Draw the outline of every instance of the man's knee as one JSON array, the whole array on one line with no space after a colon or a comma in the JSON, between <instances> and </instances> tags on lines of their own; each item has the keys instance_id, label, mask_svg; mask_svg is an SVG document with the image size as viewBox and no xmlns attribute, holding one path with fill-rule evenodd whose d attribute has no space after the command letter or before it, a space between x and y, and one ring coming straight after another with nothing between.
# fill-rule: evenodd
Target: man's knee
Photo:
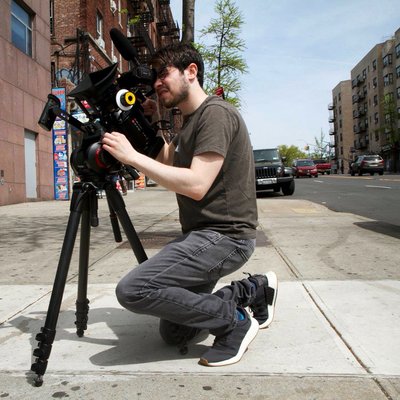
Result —
<instances>
[{"instance_id":1,"label":"man's knee","mask_svg":"<svg viewBox=\"0 0 400 400\"><path fill-rule=\"evenodd\" d=\"M117 285L116 290L115 289L117 299L122 306L133 311L134 304L139 301L144 297L141 292L140 288L133 284L122 279Z\"/></svg>"}]
</instances>

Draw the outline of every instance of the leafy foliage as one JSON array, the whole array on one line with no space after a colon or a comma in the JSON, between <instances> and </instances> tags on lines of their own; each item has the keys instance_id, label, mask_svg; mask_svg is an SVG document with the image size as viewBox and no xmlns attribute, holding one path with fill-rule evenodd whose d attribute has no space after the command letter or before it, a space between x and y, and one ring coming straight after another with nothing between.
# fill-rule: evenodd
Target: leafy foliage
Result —
<instances>
[{"instance_id":1,"label":"leafy foliage","mask_svg":"<svg viewBox=\"0 0 400 400\"><path fill-rule=\"evenodd\" d=\"M198 48L204 59L206 66L205 80L204 89L209 93L214 93L218 87L223 87L226 100L239 107L240 107L239 93L241 89L240 75L248 72L248 68L242 54L245 49L245 42L240 37L241 27L244 21L242 14L235 5L233 0L217 0L214 10L218 14L216 18L211 19L209 25L202 29L200 39L211 38L209 45L202 42L198 43Z\"/></svg>"},{"instance_id":2,"label":"leafy foliage","mask_svg":"<svg viewBox=\"0 0 400 400\"><path fill-rule=\"evenodd\" d=\"M292 165L293 160L300 158L308 158L308 155L302 151L296 146L292 145L291 146L283 145L279 145L278 147L281 157L285 157L285 165L290 166Z\"/></svg>"},{"instance_id":3,"label":"leafy foliage","mask_svg":"<svg viewBox=\"0 0 400 400\"><path fill-rule=\"evenodd\" d=\"M384 114L385 120L383 125L382 132L387 135L387 142L392 146L399 143L400 139L400 129L398 126L399 114L397 110L396 104L392 96L386 95L383 99L383 104Z\"/></svg>"}]
</instances>

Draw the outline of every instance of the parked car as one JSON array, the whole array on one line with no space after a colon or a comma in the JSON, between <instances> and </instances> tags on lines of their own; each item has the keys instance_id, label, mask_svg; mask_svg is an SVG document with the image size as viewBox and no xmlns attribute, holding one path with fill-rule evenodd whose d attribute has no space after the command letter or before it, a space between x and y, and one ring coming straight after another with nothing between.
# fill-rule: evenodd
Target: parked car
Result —
<instances>
[{"instance_id":1,"label":"parked car","mask_svg":"<svg viewBox=\"0 0 400 400\"><path fill-rule=\"evenodd\" d=\"M314 159L313 161L317 168L318 173L323 174L327 173L329 175L331 172L332 166L330 162L324 159Z\"/></svg>"},{"instance_id":2,"label":"parked car","mask_svg":"<svg viewBox=\"0 0 400 400\"><path fill-rule=\"evenodd\" d=\"M353 177L356 173L360 176L365 173L369 173L370 175L374 175L374 173L378 173L379 175L383 175L384 169L384 161L381 156L377 155L359 155L355 160L350 166L350 173Z\"/></svg>"},{"instance_id":3,"label":"parked car","mask_svg":"<svg viewBox=\"0 0 400 400\"><path fill-rule=\"evenodd\" d=\"M312 159L297 159L293 161L292 169L293 173L293 174L296 178L309 176L307 177L318 177L318 173L317 168Z\"/></svg>"},{"instance_id":4,"label":"parked car","mask_svg":"<svg viewBox=\"0 0 400 400\"><path fill-rule=\"evenodd\" d=\"M290 170L283 165L284 159L280 154L278 148L269 148L265 149L253 149L255 166L256 188L256 192L260 193L271 190L278 192L282 191L284 196L288 196L293 195L295 188L294 178L293 177Z\"/></svg>"}]
</instances>

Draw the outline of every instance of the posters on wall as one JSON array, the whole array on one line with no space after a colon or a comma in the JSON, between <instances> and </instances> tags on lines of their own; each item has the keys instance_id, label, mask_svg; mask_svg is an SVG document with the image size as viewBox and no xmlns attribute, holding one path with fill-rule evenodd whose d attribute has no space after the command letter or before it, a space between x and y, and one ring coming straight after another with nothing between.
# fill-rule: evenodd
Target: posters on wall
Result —
<instances>
[{"instance_id":1,"label":"posters on wall","mask_svg":"<svg viewBox=\"0 0 400 400\"><path fill-rule=\"evenodd\" d=\"M69 200L69 180L68 157L67 122L57 117L54 123L52 131L53 151L54 182L54 196L55 200ZM52 94L54 95L61 101L61 109L66 110L66 95L65 88L52 88Z\"/></svg>"}]
</instances>

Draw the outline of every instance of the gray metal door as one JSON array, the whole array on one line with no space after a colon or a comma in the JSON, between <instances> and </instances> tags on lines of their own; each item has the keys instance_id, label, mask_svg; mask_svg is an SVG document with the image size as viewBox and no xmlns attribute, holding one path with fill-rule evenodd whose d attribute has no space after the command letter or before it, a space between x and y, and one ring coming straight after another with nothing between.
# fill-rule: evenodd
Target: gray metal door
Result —
<instances>
[{"instance_id":1,"label":"gray metal door","mask_svg":"<svg viewBox=\"0 0 400 400\"><path fill-rule=\"evenodd\" d=\"M36 178L37 174L36 167L36 136L33 132L25 131L25 138L24 142L25 146L25 173L26 195L27 198L37 198L37 183Z\"/></svg>"}]
</instances>

